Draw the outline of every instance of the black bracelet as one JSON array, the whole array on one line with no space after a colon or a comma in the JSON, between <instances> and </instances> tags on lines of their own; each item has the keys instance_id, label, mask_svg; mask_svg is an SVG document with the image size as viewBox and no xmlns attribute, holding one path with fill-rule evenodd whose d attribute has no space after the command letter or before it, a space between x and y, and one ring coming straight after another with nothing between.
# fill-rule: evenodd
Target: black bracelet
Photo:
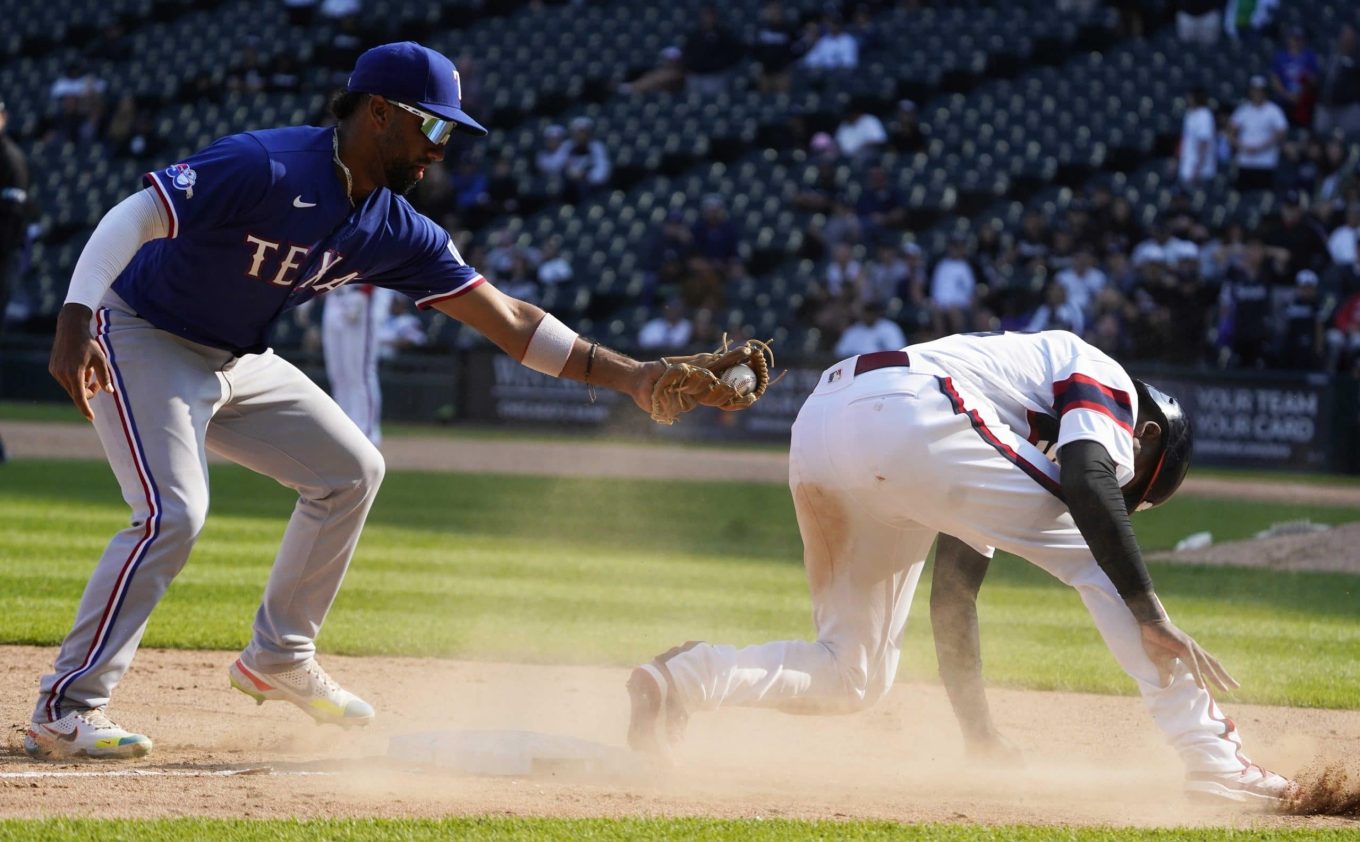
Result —
<instances>
[{"instance_id":1,"label":"black bracelet","mask_svg":"<svg viewBox=\"0 0 1360 842\"><path fill-rule=\"evenodd\" d=\"M599 345L598 341L592 341L590 347L587 358L584 371L583 381L587 385L589 398L592 404L596 401L596 396L593 387L590 383L590 376L592 371L594 358Z\"/></svg>"}]
</instances>

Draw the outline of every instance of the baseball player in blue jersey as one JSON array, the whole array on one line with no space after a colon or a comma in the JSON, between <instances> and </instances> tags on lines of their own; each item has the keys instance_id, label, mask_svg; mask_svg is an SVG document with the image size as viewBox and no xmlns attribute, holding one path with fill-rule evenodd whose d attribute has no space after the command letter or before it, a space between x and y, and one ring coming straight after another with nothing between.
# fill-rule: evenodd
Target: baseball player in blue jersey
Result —
<instances>
[{"instance_id":1,"label":"baseball player in blue jersey","mask_svg":"<svg viewBox=\"0 0 1360 842\"><path fill-rule=\"evenodd\" d=\"M268 348L271 326L283 311L346 284L373 284L467 323L531 369L622 391L650 412L652 387L665 365L632 360L579 337L540 308L502 294L462 259L447 233L402 198L439 159L453 131L485 136L486 130L461 109L460 77L448 58L412 42L379 46L360 56L346 90L332 102L337 128L293 127L228 136L173 166L146 174L146 188L108 211L78 260L58 323L49 369L95 427L132 513L131 523L112 538L92 575L51 674L44 676L24 748L34 758L144 756L151 740L116 726L104 713L113 690L130 664L150 613L186 560L205 520L208 500L206 453L211 450L298 491L299 499L275 559L249 644L229 669L231 685L258 700L290 701L318 721L358 726L373 720L373 707L332 680L315 660L315 638L335 597L385 470L380 453L322 390Z\"/></svg>"}]
</instances>

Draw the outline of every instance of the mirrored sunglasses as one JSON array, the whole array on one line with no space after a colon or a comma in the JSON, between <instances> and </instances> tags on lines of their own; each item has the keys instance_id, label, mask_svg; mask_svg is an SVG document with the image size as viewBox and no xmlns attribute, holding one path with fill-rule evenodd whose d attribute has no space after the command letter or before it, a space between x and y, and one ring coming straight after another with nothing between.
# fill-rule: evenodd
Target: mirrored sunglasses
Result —
<instances>
[{"instance_id":1,"label":"mirrored sunglasses","mask_svg":"<svg viewBox=\"0 0 1360 842\"><path fill-rule=\"evenodd\" d=\"M409 105L392 100L387 100L392 104L421 118L420 132L429 140L438 145L445 145L457 127L457 123L434 115Z\"/></svg>"}]
</instances>

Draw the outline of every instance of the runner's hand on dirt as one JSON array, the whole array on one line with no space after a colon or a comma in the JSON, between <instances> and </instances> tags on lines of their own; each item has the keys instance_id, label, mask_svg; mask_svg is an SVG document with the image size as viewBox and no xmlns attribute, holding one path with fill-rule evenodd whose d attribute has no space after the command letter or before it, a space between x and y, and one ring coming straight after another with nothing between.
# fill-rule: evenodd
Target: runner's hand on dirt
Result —
<instances>
[{"instance_id":1,"label":"runner's hand on dirt","mask_svg":"<svg viewBox=\"0 0 1360 842\"><path fill-rule=\"evenodd\" d=\"M65 389L76 407L87 420L93 421L94 413L88 402L101 389L112 393L111 373L103 351L89 333L91 311L83 305L65 304L59 314L55 338L49 360L49 373Z\"/></svg>"},{"instance_id":2,"label":"runner's hand on dirt","mask_svg":"<svg viewBox=\"0 0 1360 842\"><path fill-rule=\"evenodd\" d=\"M1156 666L1164 686L1168 686L1174 674L1177 658L1190 669L1198 686L1207 690L1207 681L1224 691L1230 691L1239 687L1239 683L1229 675L1219 662L1188 635L1173 624L1169 619L1140 623L1141 642L1146 653Z\"/></svg>"},{"instance_id":3,"label":"runner's hand on dirt","mask_svg":"<svg viewBox=\"0 0 1360 842\"><path fill-rule=\"evenodd\" d=\"M1008 739L998 732L994 730L980 737L967 738L967 753L970 760L985 762L990 765L998 765L1010 768L1019 768L1025 765L1023 752Z\"/></svg>"}]
</instances>

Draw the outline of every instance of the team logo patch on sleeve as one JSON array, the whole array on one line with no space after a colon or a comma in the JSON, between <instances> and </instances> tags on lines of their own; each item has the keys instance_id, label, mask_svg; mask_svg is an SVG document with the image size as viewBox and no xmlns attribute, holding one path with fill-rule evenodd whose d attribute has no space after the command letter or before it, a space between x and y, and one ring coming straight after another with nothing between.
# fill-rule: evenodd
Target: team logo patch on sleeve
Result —
<instances>
[{"instance_id":1,"label":"team logo patch on sleeve","mask_svg":"<svg viewBox=\"0 0 1360 842\"><path fill-rule=\"evenodd\" d=\"M193 190L197 177L196 172L187 164L179 163L168 167L165 171L166 177L170 179L174 188L185 192L187 198L192 198Z\"/></svg>"}]
</instances>

